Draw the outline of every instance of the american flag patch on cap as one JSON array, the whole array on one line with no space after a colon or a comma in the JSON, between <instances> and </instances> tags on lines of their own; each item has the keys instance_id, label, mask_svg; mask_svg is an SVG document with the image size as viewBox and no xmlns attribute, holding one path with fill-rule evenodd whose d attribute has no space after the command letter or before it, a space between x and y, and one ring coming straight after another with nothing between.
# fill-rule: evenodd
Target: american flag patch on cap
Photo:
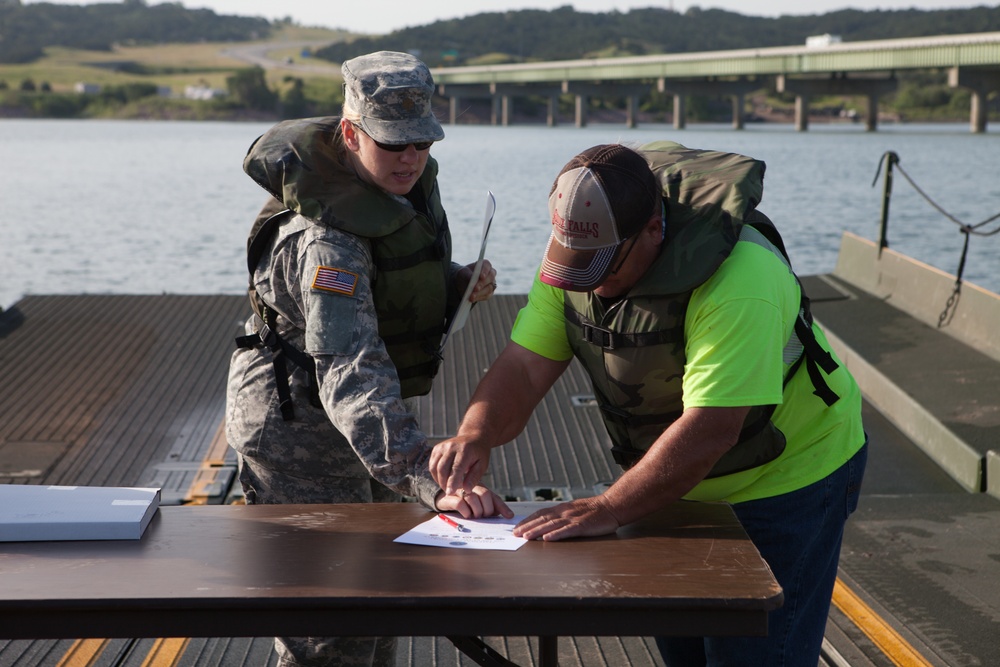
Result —
<instances>
[{"instance_id":1,"label":"american flag patch on cap","mask_svg":"<svg viewBox=\"0 0 1000 667\"><path fill-rule=\"evenodd\" d=\"M352 296L357 285L358 278L357 274L340 269L320 266L317 270L312 287L315 289L319 289Z\"/></svg>"}]
</instances>

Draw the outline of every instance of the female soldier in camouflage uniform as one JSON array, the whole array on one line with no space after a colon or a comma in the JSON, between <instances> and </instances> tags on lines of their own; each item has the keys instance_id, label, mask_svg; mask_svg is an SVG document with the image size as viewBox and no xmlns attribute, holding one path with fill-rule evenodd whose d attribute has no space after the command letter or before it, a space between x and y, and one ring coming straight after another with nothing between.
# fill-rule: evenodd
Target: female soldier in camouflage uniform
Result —
<instances>
[{"instance_id":1,"label":"female soldier in camouflage uniform","mask_svg":"<svg viewBox=\"0 0 1000 667\"><path fill-rule=\"evenodd\" d=\"M438 348L446 325L469 281L473 269L451 263L451 239L437 188L437 164L429 155L430 145L445 135L430 109L433 81L424 63L404 53L378 52L344 62L345 98L342 118L318 118L281 122L256 141L245 158L244 170L274 197L257 218L249 244L250 293L254 311L231 362L227 411L227 442L238 451L241 481L248 504L384 502L411 495L430 508L459 511L466 517L511 513L497 496L480 485L470 494L446 496L428 474L429 446L405 400L428 392L439 364ZM395 638L276 638L281 665L394 665ZM495 288L495 272L486 261L471 300L489 299Z\"/></svg>"}]
</instances>

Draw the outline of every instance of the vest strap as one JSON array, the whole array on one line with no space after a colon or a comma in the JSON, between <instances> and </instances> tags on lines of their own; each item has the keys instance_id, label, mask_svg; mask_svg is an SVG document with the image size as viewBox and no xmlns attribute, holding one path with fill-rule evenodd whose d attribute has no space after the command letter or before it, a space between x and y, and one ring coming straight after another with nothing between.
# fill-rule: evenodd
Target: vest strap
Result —
<instances>
[{"instance_id":1,"label":"vest strap","mask_svg":"<svg viewBox=\"0 0 1000 667\"><path fill-rule=\"evenodd\" d=\"M566 319L582 328L582 340L606 350L612 350L624 348L635 348L653 346L673 342L675 337L669 331L663 330L633 333L614 332L606 328L601 327L567 305L563 305Z\"/></svg>"},{"instance_id":2,"label":"vest strap","mask_svg":"<svg viewBox=\"0 0 1000 667\"><path fill-rule=\"evenodd\" d=\"M829 408L839 400L839 396L831 389L820 369L828 375L840 367L830 353L820 346L809 323L802 317L798 317L795 324L795 331L803 346L805 363L806 368L814 387L813 394L822 399Z\"/></svg>"},{"instance_id":3,"label":"vest strap","mask_svg":"<svg viewBox=\"0 0 1000 667\"><path fill-rule=\"evenodd\" d=\"M284 421L294 421L294 411L289 382L288 360L308 373L309 381L308 387L310 403L315 407L322 407L319 393L314 360L311 356L299 350L280 337L265 321L257 333L236 337L236 347L247 349L265 347L270 350L281 414Z\"/></svg>"},{"instance_id":4,"label":"vest strap","mask_svg":"<svg viewBox=\"0 0 1000 667\"><path fill-rule=\"evenodd\" d=\"M636 464L644 455L646 451L626 446L613 445L611 449L612 456L615 463L627 470Z\"/></svg>"},{"instance_id":5,"label":"vest strap","mask_svg":"<svg viewBox=\"0 0 1000 667\"><path fill-rule=\"evenodd\" d=\"M623 409L602 402L599 406L607 419L611 421L619 423L627 427L639 427L660 424L669 424L675 421L682 415L682 411L677 411L640 415L634 415Z\"/></svg>"}]
</instances>

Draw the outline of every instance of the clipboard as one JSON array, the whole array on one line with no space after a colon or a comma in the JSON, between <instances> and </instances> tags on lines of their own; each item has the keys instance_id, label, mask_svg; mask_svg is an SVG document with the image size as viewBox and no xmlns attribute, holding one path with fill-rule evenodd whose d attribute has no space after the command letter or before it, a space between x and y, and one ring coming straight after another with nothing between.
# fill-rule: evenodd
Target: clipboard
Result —
<instances>
[{"instance_id":1,"label":"clipboard","mask_svg":"<svg viewBox=\"0 0 1000 667\"><path fill-rule=\"evenodd\" d=\"M496 208L495 196L489 190L487 194L485 215L479 254L471 277L457 309L443 338L439 350L439 354L443 353L444 348L451 335L465 326L473 304L469 300L473 290L480 277L489 233Z\"/></svg>"}]
</instances>

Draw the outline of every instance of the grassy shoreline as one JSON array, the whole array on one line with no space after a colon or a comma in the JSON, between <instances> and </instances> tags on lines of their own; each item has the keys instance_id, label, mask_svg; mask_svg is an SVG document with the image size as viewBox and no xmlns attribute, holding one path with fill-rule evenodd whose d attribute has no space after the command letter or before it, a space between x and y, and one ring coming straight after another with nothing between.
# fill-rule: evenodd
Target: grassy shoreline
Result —
<instances>
[{"instance_id":1,"label":"grassy shoreline","mask_svg":"<svg viewBox=\"0 0 1000 667\"><path fill-rule=\"evenodd\" d=\"M44 57L33 64L0 65L0 118L44 118L178 120L272 121L291 116L337 114L341 102L339 68L334 64L309 58L310 49L350 37L341 31L285 25L265 42L176 44L153 46L118 45L109 51L87 51L57 47L48 48ZM279 102L263 110L221 99L204 101L185 98L185 90L191 86L226 91L228 78L253 66L246 58L265 59L264 80ZM880 105L880 122L968 122L969 114L966 99L946 106L897 108L891 97ZM793 102L762 89L746 110L748 123L794 123ZM826 98L814 101L809 123L851 123L831 112L839 107L864 118L866 100L859 98ZM608 104L589 111L591 122L624 123L624 111ZM729 122L728 100L686 122ZM473 125L490 123L488 104L484 109L471 108L462 121ZM671 122L669 111L659 108L640 114L639 122ZM517 124L544 122L544 116L529 105L517 105L528 110L514 119ZM161 92L134 99L121 92L144 86ZM80 94L75 89L82 83L118 94ZM440 104L439 117L447 117L447 104ZM285 103L294 96L297 106Z\"/></svg>"}]
</instances>

